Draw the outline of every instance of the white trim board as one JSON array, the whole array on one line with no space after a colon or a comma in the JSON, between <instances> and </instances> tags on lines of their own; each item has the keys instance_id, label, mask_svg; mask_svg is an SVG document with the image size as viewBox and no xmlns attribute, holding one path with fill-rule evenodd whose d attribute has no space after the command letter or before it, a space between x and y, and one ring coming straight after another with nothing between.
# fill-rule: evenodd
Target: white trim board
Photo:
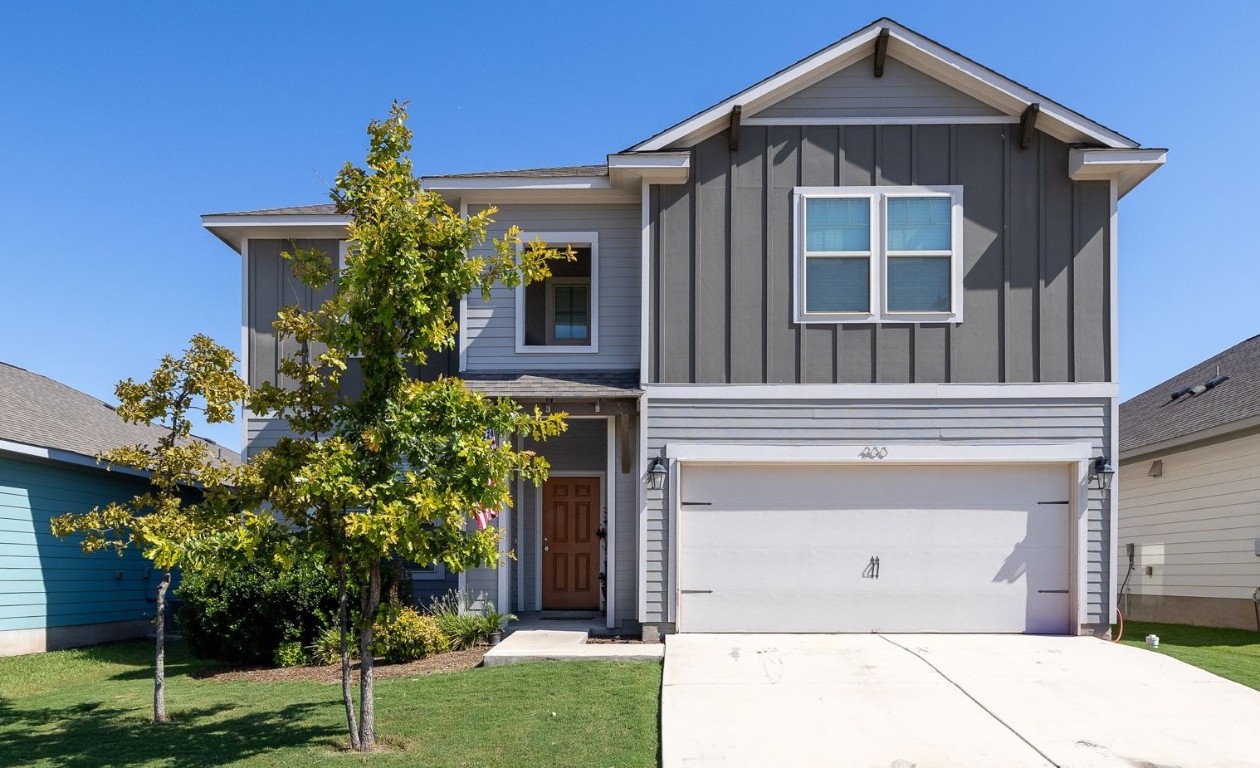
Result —
<instances>
[{"instance_id":1,"label":"white trim board","mask_svg":"<svg viewBox=\"0 0 1260 768\"><path fill-rule=\"evenodd\" d=\"M562 232L524 231L520 233L520 242L517 248L518 255L529 242L537 238L545 242L548 247L589 246L591 252L590 283L590 345L525 345L525 294L527 286L523 283L516 286L513 292L515 326L514 330L515 350L516 354L597 354L599 350L599 320L600 314L599 233L591 231L585 232Z\"/></svg>"},{"instance_id":2,"label":"white trim board","mask_svg":"<svg viewBox=\"0 0 1260 768\"><path fill-rule=\"evenodd\" d=\"M938 444L904 444L892 443L876 446L884 450L883 458L869 458L866 451L873 441L860 443L821 445L757 445L670 442L666 447L666 457L677 462L712 463L748 463L755 464L778 463L817 464L946 464L1067 463L1090 460L1094 455L1094 447L1088 442L1049 444L946 445Z\"/></svg>"},{"instance_id":3,"label":"white trim board","mask_svg":"<svg viewBox=\"0 0 1260 768\"><path fill-rule=\"evenodd\" d=\"M900 117L896 116L884 117L748 117L740 119L741 125L756 126L837 126L902 125L946 125L969 124L1016 124L1021 121L1017 116L936 116Z\"/></svg>"},{"instance_id":4,"label":"white trim board","mask_svg":"<svg viewBox=\"0 0 1260 768\"><path fill-rule=\"evenodd\" d=\"M1069 544L1069 601L1078 632L1088 623L1087 587L1088 497L1089 470L1095 448L1088 442L1058 444L968 445L911 444L878 446L884 449L883 458L872 458L867 445L795 446L761 446L696 443L675 443L665 446L669 460L668 507L662 510L669 518L668 576L666 590L668 598L665 620L677 624L680 597L677 579L681 546L681 477L684 465L733 464L870 465L1064 465L1076 480L1069 487L1069 505L1076 523L1068 527L1073 540Z\"/></svg>"},{"instance_id":5,"label":"white trim board","mask_svg":"<svg viewBox=\"0 0 1260 768\"><path fill-rule=\"evenodd\" d=\"M40 459L82 467L137 478L149 478L151 473L120 466L113 466L103 463L92 457L60 449L37 446L0 439L0 451L24 457Z\"/></svg>"},{"instance_id":6,"label":"white trim board","mask_svg":"<svg viewBox=\"0 0 1260 768\"><path fill-rule=\"evenodd\" d=\"M888 55L899 60L972 97L1011 116L1019 115L1031 102L1040 104L1038 128L1066 143L1098 143L1115 148L1129 148L1138 146L1132 140L1061 105L887 18L882 18L791 66L630 148L632 152L656 151L677 146L690 146L725 129L732 108L737 105L751 115L864 58L872 52L881 29L889 30Z\"/></svg>"},{"instance_id":7,"label":"white trim board","mask_svg":"<svg viewBox=\"0 0 1260 768\"><path fill-rule=\"evenodd\" d=\"M536 555L534 572L535 602L533 610L542 612L542 575L543 547L542 542L543 486L538 484L535 488L535 551ZM605 470L553 470L548 473L548 478L575 477L598 477L606 504L609 497L608 485L610 485ZM605 566L610 573L614 566L614 555L610 549ZM612 608L612 594L610 590L607 600L606 609ZM607 548L609 541L607 537L604 543ZM593 418L608 419L602 416ZM608 616L613 615L609 609ZM611 461L607 464L611 468ZM614 625L609 623L609 628Z\"/></svg>"},{"instance_id":8,"label":"white trim board","mask_svg":"<svg viewBox=\"0 0 1260 768\"><path fill-rule=\"evenodd\" d=\"M723 385L647 384L642 387L647 396L668 400L710 400L714 399L793 400L808 399L869 400L1044 399L1063 399L1078 398L1101 399L1118 397L1118 386L1113 383L1093 383L964 384L736 384Z\"/></svg>"},{"instance_id":9,"label":"white trim board","mask_svg":"<svg viewBox=\"0 0 1260 768\"><path fill-rule=\"evenodd\" d=\"M616 626L616 579L617 561L616 538L616 452L616 416L607 416L606 421L606 466L603 485L605 509L604 519L605 529L604 545L605 549L605 560L603 564L605 571L604 587L606 592L605 603L606 625L610 630Z\"/></svg>"}]
</instances>

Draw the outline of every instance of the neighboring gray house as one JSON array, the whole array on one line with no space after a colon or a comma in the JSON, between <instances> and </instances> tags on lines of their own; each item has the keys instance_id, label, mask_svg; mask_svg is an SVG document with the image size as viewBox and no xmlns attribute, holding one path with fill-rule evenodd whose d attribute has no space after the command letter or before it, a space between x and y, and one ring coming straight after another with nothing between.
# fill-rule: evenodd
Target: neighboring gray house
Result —
<instances>
[{"instance_id":1,"label":"neighboring gray house","mask_svg":"<svg viewBox=\"0 0 1260 768\"><path fill-rule=\"evenodd\" d=\"M1252 337L1202 362L1120 405L1119 526L1117 577L1124 588L1119 602L1126 618L1260 630L1260 336Z\"/></svg>"},{"instance_id":2,"label":"neighboring gray house","mask_svg":"<svg viewBox=\"0 0 1260 768\"><path fill-rule=\"evenodd\" d=\"M62 540L52 536L50 518L69 512L83 512L112 501L125 501L149 487L144 475L121 469L111 471L96 462L96 454L126 444L153 444L167 432L158 427L125 423L108 404L41 375L0 362L0 656L36 652L143 635L151 631L158 577L134 548L119 556L106 552L84 554L78 537ZM233 452L211 444L221 458L234 462L240 458Z\"/></svg>"},{"instance_id":3,"label":"neighboring gray house","mask_svg":"<svg viewBox=\"0 0 1260 768\"><path fill-rule=\"evenodd\" d=\"M1095 458L1112 456L1116 442L1116 202L1164 163L1165 150L1147 148L888 19L883 19L597 165L431 177L424 184L466 212L497 204L499 223L577 250L579 258L545 283L461 301L459 349L435 364L485 391L571 413L570 432L541 448L555 469L543 488L517 485L517 507L498 518L514 560L459 577L465 587L514 611L601 609L609 627L657 633L704 631L927 631L1105 633L1114 615L1114 503L1092 483ZM293 284L277 254L292 240L338 252L346 221L327 205L204 216L203 225L244 257L243 346L251 384L275 377L278 350L269 324L282 303L319 299ZM285 425L251 417L246 451L269 445Z\"/></svg>"}]
</instances>

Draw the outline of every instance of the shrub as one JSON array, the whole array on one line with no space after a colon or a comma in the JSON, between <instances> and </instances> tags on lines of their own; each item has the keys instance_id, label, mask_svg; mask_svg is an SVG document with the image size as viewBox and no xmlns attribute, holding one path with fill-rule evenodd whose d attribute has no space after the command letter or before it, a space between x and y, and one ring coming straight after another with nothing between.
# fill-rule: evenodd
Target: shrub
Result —
<instances>
[{"instance_id":1,"label":"shrub","mask_svg":"<svg viewBox=\"0 0 1260 768\"><path fill-rule=\"evenodd\" d=\"M297 641L287 641L280 644L275 653L273 660L276 666L281 667L292 667L305 665L307 662L307 657L304 649L301 643Z\"/></svg>"},{"instance_id":2,"label":"shrub","mask_svg":"<svg viewBox=\"0 0 1260 768\"><path fill-rule=\"evenodd\" d=\"M340 630L335 624L320 631L313 643L309 647L309 657L312 663L321 666L328 666L340 664L341 659ZM348 633L347 642L351 657L356 659L357 655L358 638L353 628Z\"/></svg>"},{"instance_id":3,"label":"shrub","mask_svg":"<svg viewBox=\"0 0 1260 768\"><path fill-rule=\"evenodd\" d=\"M461 650L472 648L487 643L490 633L501 630L509 621L516 620L514 615L496 613L493 603L487 603L485 615L472 608L471 602L467 596L461 592L454 590L430 602L429 613L434 617L443 633L448 639L452 649Z\"/></svg>"},{"instance_id":4,"label":"shrub","mask_svg":"<svg viewBox=\"0 0 1260 768\"><path fill-rule=\"evenodd\" d=\"M382 617L374 627L374 651L392 661L399 662L412 661L434 654L450 650L450 643L433 616L421 615L411 607L404 607Z\"/></svg>"},{"instance_id":5,"label":"shrub","mask_svg":"<svg viewBox=\"0 0 1260 768\"><path fill-rule=\"evenodd\" d=\"M301 647L312 643L325 625L336 622L336 586L334 578L323 571L316 559L307 558L286 569L275 563L271 553L262 551L250 562L221 572L185 572L177 592L182 602L175 621L192 652L198 656L238 663L267 663L274 660L282 643L296 641Z\"/></svg>"}]
</instances>

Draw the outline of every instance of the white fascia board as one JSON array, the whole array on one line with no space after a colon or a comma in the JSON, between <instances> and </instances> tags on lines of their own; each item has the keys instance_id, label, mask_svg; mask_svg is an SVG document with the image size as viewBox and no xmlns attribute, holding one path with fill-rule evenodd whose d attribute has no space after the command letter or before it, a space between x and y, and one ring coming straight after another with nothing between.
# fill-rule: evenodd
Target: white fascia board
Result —
<instances>
[{"instance_id":1,"label":"white fascia board","mask_svg":"<svg viewBox=\"0 0 1260 768\"><path fill-rule=\"evenodd\" d=\"M614 184L642 180L652 184L678 184L687 182L690 174L690 152L660 152L656 153L625 153L608 155L607 159L610 176Z\"/></svg>"},{"instance_id":2,"label":"white fascia board","mask_svg":"<svg viewBox=\"0 0 1260 768\"><path fill-rule=\"evenodd\" d=\"M202 226L238 253L241 253L247 239L343 238L351 217L342 215L328 215L308 216L286 215L236 216L237 215L208 215L202 217Z\"/></svg>"},{"instance_id":3,"label":"white fascia board","mask_svg":"<svg viewBox=\"0 0 1260 768\"><path fill-rule=\"evenodd\" d=\"M900 464L1044 464L1073 463L1086 461L1094 455L1094 447L1088 442L1037 444L951 445L933 444L905 444L889 443L876 446L870 440L862 443L822 445L752 445L695 443L671 443L666 446L666 457L683 463L725 463L862 464L877 465ZM877 454L870 451L871 447L879 447Z\"/></svg>"},{"instance_id":4,"label":"white fascia board","mask_svg":"<svg viewBox=\"0 0 1260 768\"><path fill-rule=\"evenodd\" d=\"M707 131L714 133L713 124L725 125L734 106L740 105L752 113L760 106L780 99L861 58L867 44L873 44L883 24L877 23L850 36L745 90L740 92L680 123L630 148L627 152L645 152L662 150L677 144L693 143ZM817 75L821 69L825 74Z\"/></svg>"},{"instance_id":5,"label":"white fascia board","mask_svg":"<svg viewBox=\"0 0 1260 768\"><path fill-rule=\"evenodd\" d=\"M1102 149L1074 148L1069 151L1069 177L1075 181L1116 179L1118 183L1118 197L1122 197L1165 164L1168 150L1160 148L1140 149Z\"/></svg>"},{"instance_id":6,"label":"white fascia board","mask_svg":"<svg viewBox=\"0 0 1260 768\"><path fill-rule=\"evenodd\" d=\"M1033 101L1041 105L1038 128L1066 142L1093 141L1111 147L1131 148L1138 146L1135 142L987 68L888 19L882 19L848 37L755 85L632 147L629 151L652 151L694 143L718 132L725 125L733 106L741 105L750 117L760 109L810 85L866 56L883 27L890 29L888 54L985 103L1010 115L1018 115Z\"/></svg>"},{"instance_id":7,"label":"white fascia board","mask_svg":"<svg viewBox=\"0 0 1260 768\"><path fill-rule=\"evenodd\" d=\"M642 388L652 399L677 400L745 399L756 400L889 400L1028 399L1105 399L1118 397L1118 386L1113 383L1093 383L970 384L737 384L723 385L649 384Z\"/></svg>"},{"instance_id":8,"label":"white fascia board","mask_svg":"<svg viewBox=\"0 0 1260 768\"><path fill-rule=\"evenodd\" d=\"M110 465L99 461L94 457L63 450L32 445L0 439L0 452L5 452L26 457L41 459L124 475L141 478L148 478L150 473L126 467Z\"/></svg>"},{"instance_id":9,"label":"white fascia board","mask_svg":"<svg viewBox=\"0 0 1260 768\"><path fill-rule=\"evenodd\" d=\"M1184 435L1122 451L1119 455L1120 462L1128 462L1160 453L1179 449L1202 442L1233 439L1260 427L1260 416L1253 416L1197 431Z\"/></svg>"},{"instance_id":10,"label":"white fascia board","mask_svg":"<svg viewBox=\"0 0 1260 768\"><path fill-rule=\"evenodd\" d=\"M1117 148L1136 148L1136 142L1008 78L958 53L897 24L885 21L890 30L889 55L915 67L927 74L1002 111L1018 114L1031 103L1040 103L1037 128L1065 141L1080 141L1084 138Z\"/></svg>"}]
</instances>

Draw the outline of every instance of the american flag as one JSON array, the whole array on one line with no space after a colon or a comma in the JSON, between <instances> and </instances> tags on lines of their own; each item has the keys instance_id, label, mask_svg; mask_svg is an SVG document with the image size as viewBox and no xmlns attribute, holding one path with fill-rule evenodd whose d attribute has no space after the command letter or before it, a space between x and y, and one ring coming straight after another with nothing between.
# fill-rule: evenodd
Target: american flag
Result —
<instances>
[{"instance_id":1,"label":"american flag","mask_svg":"<svg viewBox=\"0 0 1260 768\"><path fill-rule=\"evenodd\" d=\"M474 514L473 518L477 526L478 530L483 530L488 526L490 522L497 518L499 510L487 507L483 507ZM497 449L500 444L497 434L491 429L485 430L485 438L489 443L491 449ZM492 479L489 484L494 486L494 482Z\"/></svg>"}]
</instances>

